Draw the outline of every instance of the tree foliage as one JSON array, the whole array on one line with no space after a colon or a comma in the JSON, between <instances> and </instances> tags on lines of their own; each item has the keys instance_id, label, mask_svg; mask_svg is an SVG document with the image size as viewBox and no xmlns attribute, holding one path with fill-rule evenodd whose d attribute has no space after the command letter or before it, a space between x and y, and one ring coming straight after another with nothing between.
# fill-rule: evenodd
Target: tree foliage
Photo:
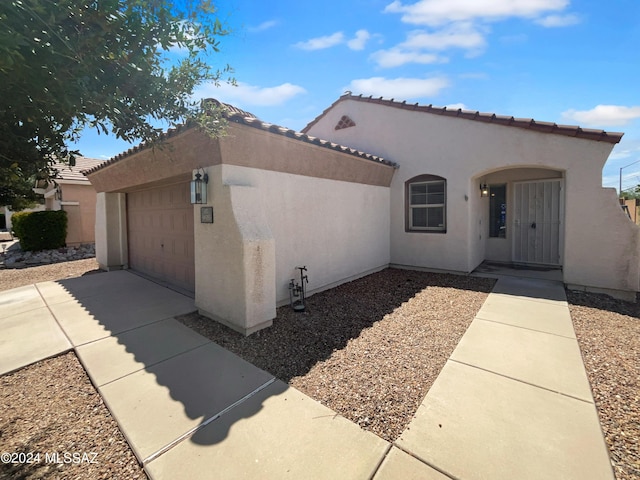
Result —
<instances>
[{"instance_id":1,"label":"tree foliage","mask_svg":"<svg viewBox=\"0 0 640 480\"><path fill-rule=\"evenodd\" d=\"M206 81L229 81L230 68L215 69L208 65L206 56L219 50L219 38L229 33L217 18L214 6L206 0L182 0L174 2L158 0L4 0L0 2L0 170L2 185L9 188L0 189L0 204L7 203L6 195L24 194L24 184L49 175L48 166L55 161L71 162L78 153L67 146L88 126L128 141L154 141L161 133L154 125L154 120L161 119L172 124L198 117L199 104L191 98L195 87Z\"/></svg>"},{"instance_id":2,"label":"tree foliage","mask_svg":"<svg viewBox=\"0 0 640 480\"><path fill-rule=\"evenodd\" d=\"M628 189L621 192L620 197L626 200L627 199L640 199L640 185L636 185L636 186Z\"/></svg>"}]
</instances>

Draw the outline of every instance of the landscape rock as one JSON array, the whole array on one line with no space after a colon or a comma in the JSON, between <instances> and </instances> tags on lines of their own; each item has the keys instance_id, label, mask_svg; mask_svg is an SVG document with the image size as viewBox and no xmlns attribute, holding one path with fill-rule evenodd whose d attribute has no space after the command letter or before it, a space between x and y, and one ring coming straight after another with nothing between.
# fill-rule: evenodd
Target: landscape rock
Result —
<instances>
[{"instance_id":1,"label":"landscape rock","mask_svg":"<svg viewBox=\"0 0 640 480\"><path fill-rule=\"evenodd\" d=\"M17 243L0 255L0 269L21 268L27 266L44 265L69 261L93 258L95 257L95 244L84 244L79 246L37 251L38 252L23 252Z\"/></svg>"}]
</instances>

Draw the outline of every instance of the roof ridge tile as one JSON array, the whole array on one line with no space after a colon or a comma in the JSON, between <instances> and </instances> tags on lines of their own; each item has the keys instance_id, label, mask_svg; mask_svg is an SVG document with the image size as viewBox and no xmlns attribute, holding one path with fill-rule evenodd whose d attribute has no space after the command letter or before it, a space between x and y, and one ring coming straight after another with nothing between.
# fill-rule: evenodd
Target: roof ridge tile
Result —
<instances>
[{"instance_id":1,"label":"roof ridge tile","mask_svg":"<svg viewBox=\"0 0 640 480\"><path fill-rule=\"evenodd\" d=\"M521 118L505 115L498 115L494 113L483 113L479 111L464 110L460 108L456 110L450 110L446 107L434 107L433 105L407 104L405 100L401 102L393 99L374 98L370 96L364 98L363 94L355 95L351 93L345 93L313 120L303 128L301 132L306 133L316 124L334 107L339 103L348 100L370 103L381 104L394 108L455 117L466 120L497 124L503 126L534 130L541 133L546 133L573 137L605 142L614 144L619 143L624 133L619 132L610 132L594 129L584 129L578 126L560 125L550 122L537 121L532 118ZM548 125L554 125L553 129ZM544 128L539 127L544 124Z\"/></svg>"}]
</instances>

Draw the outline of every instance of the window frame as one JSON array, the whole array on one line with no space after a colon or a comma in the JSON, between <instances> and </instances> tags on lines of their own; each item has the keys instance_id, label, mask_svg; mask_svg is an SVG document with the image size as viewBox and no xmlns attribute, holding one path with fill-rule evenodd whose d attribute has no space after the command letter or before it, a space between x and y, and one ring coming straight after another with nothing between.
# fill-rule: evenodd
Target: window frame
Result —
<instances>
[{"instance_id":1,"label":"window frame","mask_svg":"<svg viewBox=\"0 0 640 480\"><path fill-rule=\"evenodd\" d=\"M495 184L489 185L489 233L488 238L507 239L508 228L507 227L508 223L506 218L508 214L508 205L507 201L508 193L507 183L502 183L500 184ZM497 190L502 190L504 203L505 207L504 212L505 217L503 225L495 227L492 222L497 217L501 216L502 212L496 213L492 210L501 210L500 205L502 204L496 204L494 198L496 197L497 193L492 193L492 189L494 192ZM503 235L499 235L502 230Z\"/></svg>"},{"instance_id":2,"label":"window frame","mask_svg":"<svg viewBox=\"0 0 640 480\"><path fill-rule=\"evenodd\" d=\"M435 175L430 175L426 174L417 176L410 179L405 182L405 231L413 233L447 233L447 182L445 178ZM412 205L411 188L415 185L422 185L425 184L443 184L443 203L435 204L424 204ZM443 223L441 227L413 226L413 217L412 213L415 208L428 209L442 209Z\"/></svg>"}]
</instances>

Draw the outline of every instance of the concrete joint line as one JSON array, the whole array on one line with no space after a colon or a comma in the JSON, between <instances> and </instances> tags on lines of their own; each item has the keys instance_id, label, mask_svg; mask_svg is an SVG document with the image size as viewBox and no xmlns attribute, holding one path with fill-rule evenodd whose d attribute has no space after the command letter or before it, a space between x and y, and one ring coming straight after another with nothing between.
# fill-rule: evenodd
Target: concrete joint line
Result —
<instances>
[{"instance_id":1,"label":"concrete joint line","mask_svg":"<svg viewBox=\"0 0 640 480\"><path fill-rule=\"evenodd\" d=\"M545 298L537 297L524 297L505 293L497 292L492 291L488 296L495 295L502 295L514 297L518 297L517 300L522 302L531 303L551 305L560 307L564 307L568 308L568 302L565 300L557 300Z\"/></svg>"},{"instance_id":2,"label":"concrete joint line","mask_svg":"<svg viewBox=\"0 0 640 480\"><path fill-rule=\"evenodd\" d=\"M193 351L198 349L209 345L214 342L209 341L209 342L190 348L186 350L182 351L158 361L154 363L145 364L140 368L134 371L130 372L112 380L98 386L101 388L108 385L134 374L140 371L157 365ZM77 350L76 354L80 360ZM89 372L88 370L85 366L85 371ZM110 338L109 336L104 338ZM84 344L80 346L88 345ZM132 353L130 352L127 350L128 353Z\"/></svg>"},{"instance_id":3,"label":"concrete joint line","mask_svg":"<svg viewBox=\"0 0 640 480\"><path fill-rule=\"evenodd\" d=\"M74 344L61 325L57 318L51 310L49 305L36 284L33 284L44 303L47 309L56 323L56 324L67 340L70 346L71 346L69 350L74 349ZM75 350L74 353L75 355Z\"/></svg>"},{"instance_id":4,"label":"concrete joint line","mask_svg":"<svg viewBox=\"0 0 640 480\"><path fill-rule=\"evenodd\" d=\"M453 480L462 480L461 478L457 477L452 474L429 462L428 462L409 451L403 448L394 441L393 446L394 446L405 453L424 464L437 471L443 475Z\"/></svg>"},{"instance_id":5,"label":"concrete joint line","mask_svg":"<svg viewBox=\"0 0 640 480\"><path fill-rule=\"evenodd\" d=\"M484 321L516 328L554 336L575 341L576 339L575 337L571 337L559 334L535 329L523 326L515 325L494 320L483 318L476 316L474 320Z\"/></svg>"},{"instance_id":6,"label":"concrete joint line","mask_svg":"<svg viewBox=\"0 0 640 480\"><path fill-rule=\"evenodd\" d=\"M275 382L276 378L274 376L273 378L224 409L211 417L205 420L197 426L189 430L159 450L142 460L142 466L146 465L168 451L199 430L205 427L212 422L258 393Z\"/></svg>"},{"instance_id":7,"label":"concrete joint line","mask_svg":"<svg viewBox=\"0 0 640 480\"><path fill-rule=\"evenodd\" d=\"M368 480L373 480L377 474L382 464L388 455L390 451L393 446L392 444L387 442L387 445L384 453L381 457L372 473L368 478Z\"/></svg>"},{"instance_id":8,"label":"concrete joint line","mask_svg":"<svg viewBox=\"0 0 640 480\"><path fill-rule=\"evenodd\" d=\"M116 333L111 332L107 335L87 341L83 343L74 344L74 347L80 347L88 345L99 342L112 337L117 338L119 335L137 330L143 328L148 327L152 325L163 321L169 319L176 319L173 317L166 317L161 319L156 320L140 325L134 327L126 330L119 331ZM96 319L97 322L101 324L100 320Z\"/></svg>"},{"instance_id":9,"label":"concrete joint line","mask_svg":"<svg viewBox=\"0 0 640 480\"><path fill-rule=\"evenodd\" d=\"M473 368L480 370L518 382L527 385L537 388L569 398L580 401L586 403L590 405L595 405L593 398L591 401L587 400L581 398L548 388L528 382L499 373L491 370L450 358L449 357L449 361L450 361Z\"/></svg>"}]
</instances>

